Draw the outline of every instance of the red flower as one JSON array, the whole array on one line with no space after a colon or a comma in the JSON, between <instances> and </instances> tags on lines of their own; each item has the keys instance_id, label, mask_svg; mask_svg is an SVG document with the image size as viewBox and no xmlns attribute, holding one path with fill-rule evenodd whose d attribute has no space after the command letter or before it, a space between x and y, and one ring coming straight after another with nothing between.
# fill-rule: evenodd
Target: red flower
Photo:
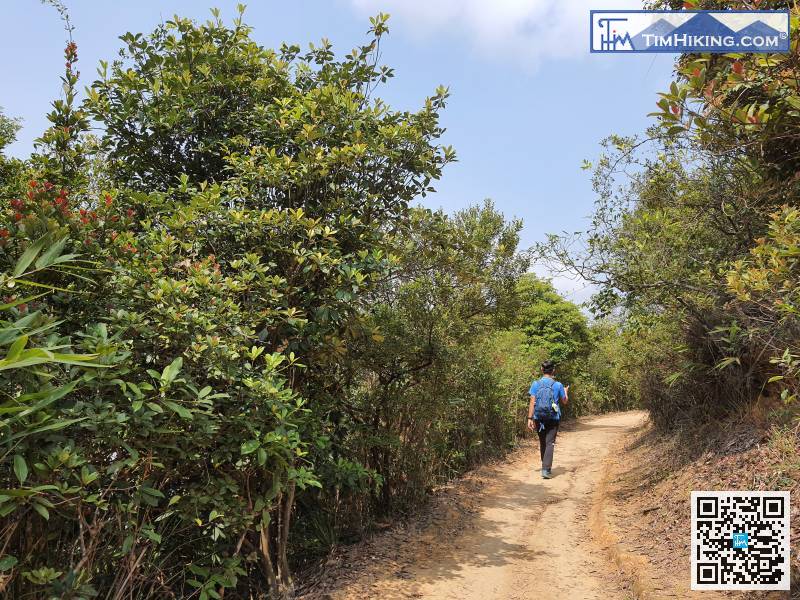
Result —
<instances>
[{"instance_id":1,"label":"red flower","mask_svg":"<svg viewBox=\"0 0 800 600\"><path fill-rule=\"evenodd\" d=\"M23 216L21 213L17 212L18 213L15 213L13 217L15 221L19 221L22 220Z\"/></svg>"},{"instance_id":2,"label":"red flower","mask_svg":"<svg viewBox=\"0 0 800 600\"><path fill-rule=\"evenodd\" d=\"M105 203L107 207L110 207L112 203L112 199L110 195L106 193L105 198Z\"/></svg>"},{"instance_id":3,"label":"red flower","mask_svg":"<svg viewBox=\"0 0 800 600\"><path fill-rule=\"evenodd\" d=\"M737 60L733 62L732 69L734 73L741 75L743 72L743 64L738 60Z\"/></svg>"},{"instance_id":4,"label":"red flower","mask_svg":"<svg viewBox=\"0 0 800 600\"><path fill-rule=\"evenodd\" d=\"M135 213L134 210L129 208L127 211L127 215L130 219L131 218L133 217Z\"/></svg>"},{"instance_id":5,"label":"red flower","mask_svg":"<svg viewBox=\"0 0 800 600\"><path fill-rule=\"evenodd\" d=\"M5 228L0 228L0 238L7 238L9 235L9 230Z\"/></svg>"},{"instance_id":6,"label":"red flower","mask_svg":"<svg viewBox=\"0 0 800 600\"><path fill-rule=\"evenodd\" d=\"M674 104L672 105L671 106L671 110L673 114L677 115L680 113L680 109L678 105Z\"/></svg>"},{"instance_id":7,"label":"red flower","mask_svg":"<svg viewBox=\"0 0 800 600\"><path fill-rule=\"evenodd\" d=\"M30 182L29 180L29 185L31 188L35 188L38 186L38 182L35 180L31 180Z\"/></svg>"},{"instance_id":8,"label":"red flower","mask_svg":"<svg viewBox=\"0 0 800 600\"><path fill-rule=\"evenodd\" d=\"M22 209L23 205L22 201L18 199L12 199L10 202L11 207L17 210L18 210Z\"/></svg>"},{"instance_id":9,"label":"red flower","mask_svg":"<svg viewBox=\"0 0 800 600\"><path fill-rule=\"evenodd\" d=\"M84 225L89 223L89 219L87 217L83 216L80 219L81 223L84 224Z\"/></svg>"}]
</instances>

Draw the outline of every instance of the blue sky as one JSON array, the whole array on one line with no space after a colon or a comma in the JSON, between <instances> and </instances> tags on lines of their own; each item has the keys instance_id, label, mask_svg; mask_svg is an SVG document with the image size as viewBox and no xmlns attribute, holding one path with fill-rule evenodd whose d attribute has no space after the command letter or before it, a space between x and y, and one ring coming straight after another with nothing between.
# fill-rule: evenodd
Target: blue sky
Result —
<instances>
[{"instance_id":1,"label":"blue sky","mask_svg":"<svg viewBox=\"0 0 800 600\"><path fill-rule=\"evenodd\" d=\"M395 68L395 77L379 94L396 108L414 108L441 83L450 87L451 98L443 117L445 142L454 146L460 161L447 168L435 194L424 200L428 206L453 211L490 197L504 214L524 219L523 248L543 239L548 232L584 230L594 200L589 173L579 169L583 159L595 159L601 139L611 133L638 134L651 122L645 115L654 109L656 94L669 84L673 55L593 55L588 52L589 8L641 8L635 0L616 0L611 4L589 0L307 0L282 1L264 0L248 4L245 20L255 28L254 38L267 47L284 41L302 44L328 36L337 51L345 53L365 40L369 16L380 11L391 13L390 33L383 46L383 62ZM10 152L21 157L30 153L33 140L44 130L50 101L59 93L58 76L63 70L64 33L55 10L35 0L17 0L4 4L0 53L4 57L0 80L0 104L7 115L22 118L24 127ZM146 32L175 13L205 20L210 6L219 6L224 17L234 17L236 2L225 0L145 0L118 2L66 0L75 29L83 85L94 79L99 59L113 59L121 45L117 37L126 31ZM585 300L590 291L580 283L555 276L554 285L575 301Z\"/></svg>"}]
</instances>

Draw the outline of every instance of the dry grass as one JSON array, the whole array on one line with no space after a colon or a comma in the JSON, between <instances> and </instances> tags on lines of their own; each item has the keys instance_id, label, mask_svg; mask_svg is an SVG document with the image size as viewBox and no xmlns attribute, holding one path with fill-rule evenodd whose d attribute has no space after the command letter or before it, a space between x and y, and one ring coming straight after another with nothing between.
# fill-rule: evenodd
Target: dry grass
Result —
<instances>
[{"instance_id":1,"label":"dry grass","mask_svg":"<svg viewBox=\"0 0 800 600\"><path fill-rule=\"evenodd\" d=\"M604 519L598 526L598 535L615 542L609 550L612 560L628 565L620 567L641 590L641 598L692 597L689 588L690 559L689 544L690 518L690 491L696 490L791 490L792 582L800 587L800 426L766 425L770 421L757 414L748 414L724 423L711 424L697 430L659 434L649 425L628 438L619 452L613 454L607 466L605 489L601 489ZM790 598L787 592L727 593L738 598ZM708 599L714 597L711 592L701 592L699 597ZM800 598L800 588L790 596Z\"/></svg>"}]
</instances>

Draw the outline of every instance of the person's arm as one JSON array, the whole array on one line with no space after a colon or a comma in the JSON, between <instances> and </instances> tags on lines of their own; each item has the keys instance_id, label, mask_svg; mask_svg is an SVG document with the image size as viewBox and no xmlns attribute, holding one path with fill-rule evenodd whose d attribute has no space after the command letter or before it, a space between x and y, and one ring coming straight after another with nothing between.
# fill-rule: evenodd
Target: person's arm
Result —
<instances>
[{"instance_id":1,"label":"person's arm","mask_svg":"<svg viewBox=\"0 0 800 600\"><path fill-rule=\"evenodd\" d=\"M527 425L529 429L533 430L535 425L535 421L533 420L535 401L535 396L531 393L529 407L527 413Z\"/></svg>"},{"instance_id":2,"label":"person's arm","mask_svg":"<svg viewBox=\"0 0 800 600\"><path fill-rule=\"evenodd\" d=\"M562 402L565 407L569 402L568 394L569 386L570 385L563 386L564 388L564 396Z\"/></svg>"}]
</instances>

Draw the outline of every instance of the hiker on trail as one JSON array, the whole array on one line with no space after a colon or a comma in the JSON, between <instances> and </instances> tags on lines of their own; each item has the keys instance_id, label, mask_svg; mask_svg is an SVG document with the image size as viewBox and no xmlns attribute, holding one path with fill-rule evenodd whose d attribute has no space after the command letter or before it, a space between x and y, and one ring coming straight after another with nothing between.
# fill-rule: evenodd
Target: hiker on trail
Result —
<instances>
[{"instance_id":1,"label":"hiker on trail","mask_svg":"<svg viewBox=\"0 0 800 600\"><path fill-rule=\"evenodd\" d=\"M547 360L541 364L543 377L533 382L530 388L530 400L527 425L531 431L536 431L539 438L542 467L541 474L544 479L550 479L553 459L555 441L561 416L561 405L568 404L568 392L569 386L564 386L554 379L555 367L553 361Z\"/></svg>"}]
</instances>

